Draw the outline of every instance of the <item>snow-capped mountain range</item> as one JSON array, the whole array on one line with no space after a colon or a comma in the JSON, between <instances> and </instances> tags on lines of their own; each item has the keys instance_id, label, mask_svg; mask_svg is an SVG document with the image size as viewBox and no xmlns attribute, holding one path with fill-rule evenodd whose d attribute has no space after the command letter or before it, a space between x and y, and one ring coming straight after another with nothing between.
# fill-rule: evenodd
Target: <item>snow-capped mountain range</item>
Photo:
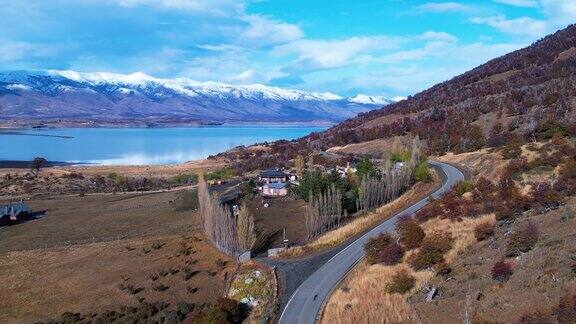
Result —
<instances>
[{"instance_id":1,"label":"snow-capped mountain range","mask_svg":"<svg viewBox=\"0 0 576 324\"><path fill-rule=\"evenodd\" d=\"M71 71L45 70L20 70L0 73L0 119L53 120L173 120L221 121L290 122L324 121L336 122L396 101L382 97L362 95L346 98L327 92L311 92L267 86L259 84L243 85L232 85L216 82L200 82L185 78L166 79L156 78L140 72L129 74L120 74L104 72L86 73Z\"/></svg>"}]
</instances>

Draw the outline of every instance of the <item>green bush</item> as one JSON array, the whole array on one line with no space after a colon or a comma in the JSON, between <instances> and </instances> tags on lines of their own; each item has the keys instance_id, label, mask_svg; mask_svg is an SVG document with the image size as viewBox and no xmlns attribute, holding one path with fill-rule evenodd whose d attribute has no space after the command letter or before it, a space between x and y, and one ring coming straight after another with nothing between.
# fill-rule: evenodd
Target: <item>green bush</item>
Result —
<instances>
[{"instance_id":1,"label":"green bush","mask_svg":"<svg viewBox=\"0 0 576 324\"><path fill-rule=\"evenodd\" d=\"M234 176L235 175L234 171L230 168L226 167L221 169L211 172L206 175L206 179L209 180L220 180L230 178Z\"/></svg>"},{"instance_id":2,"label":"green bush","mask_svg":"<svg viewBox=\"0 0 576 324\"><path fill-rule=\"evenodd\" d=\"M415 168L413 174L413 180L416 182L423 182L427 183L431 181L432 177L430 173L428 164L427 162L423 160L418 163Z\"/></svg>"},{"instance_id":3,"label":"green bush","mask_svg":"<svg viewBox=\"0 0 576 324\"><path fill-rule=\"evenodd\" d=\"M372 162L371 162L369 158L366 157L360 161L357 165L357 169L356 174L359 179L363 179L364 177L371 178L377 178L381 177L379 172Z\"/></svg>"},{"instance_id":4,"label":"green bush","mask_svg":"<svg viewBox=\"0 0 576 324\"><path fill-rule=\"evenodd\" d=\"M390 152L390 160L393 162L406 162L410 160L411 156L411 151L407 150L403 150L405 151L394 151Z\"/></svg>"},{"instance_id":5,"label":"green bush","mask_svg":"<svg viewBox=\"0 0 576 324\"><path fill-rule=\"evenodd\" d=\"M171 178L171 183L175 185L184 185L189 184L196 183L199 177L195 174L185 173L181 173Z\"/></svg>"},{"instance_id":6,"label":"green bush","mask_svg":"<svg viewBox=\"0 0 576 324\"><path fill-rule=\"evenodd\" d=\"M463 181L461 181L456 184L454 190L460 195L462 195L468 192L471 192L474 188L474 186L471 181L467 180Z\"/></svg>"}]
</instances>

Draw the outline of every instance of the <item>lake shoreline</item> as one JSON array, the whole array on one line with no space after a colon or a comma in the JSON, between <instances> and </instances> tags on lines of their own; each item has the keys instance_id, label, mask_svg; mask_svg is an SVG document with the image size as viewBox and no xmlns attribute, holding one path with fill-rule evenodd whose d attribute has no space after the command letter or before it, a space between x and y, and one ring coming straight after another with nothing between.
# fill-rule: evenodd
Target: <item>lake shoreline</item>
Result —
<instances>
[{"instance_id":1,"label":"lake shoreline","mask_svg":"<svg viewBox=\"0 0 576 324\"><path fill-rule=\"evenodd\" d=\"M32 165L32 161L18 160L0 160L0 169L30 169ZM88 166L88 164L84 164L72 163L60 161L47 161L44 163L44 167L57 167L66 166L71 167L76 165L80 166Z\"/></svg>"},{"instance_id":2,"label":"lake shoreline","mask_svg":"<svg viewBox=\"0 0 576 324\"><path fill-rule=\"evenodd\" d=\"M220 153L239 147L245 147L261 143L267 143L279 140L293 140L325 129L325 127L291 126L237 125L233 126L217 126L162 128L155 129L139 127L127 128L68 128L29 130L0 130L0 147L4 147L4 152L0 156L0 169L25 169L30 167L30 162L36 157L41 157L49 161L48 166L76 168L78 165L86 168L100 167L106 169L116 167L121 169L133 167L149 167L160 168L164 166L189 165L191 161L196 161L216 156Z\"/></svg>"},{"instance_id":3,"label":"lake shoreline","mask_svg":"<svg viewBox=\"0 0 576 324\"><path fill-rule=\"evenodd\" d=\"M18 120L14 121L6 121L0 122L0 133L7 131L38 130L49 129L78 128L157 128L161 129L166 128L181 128L204 127L229 127L252 126L287 127L310 127L319 126L326 127L336 125L337 122L320 120L308 121L292 121L280 122L272 121L268 122L260 121L225 121L221 122L205 121L174 121L152 120L148 121L138 120L100 121L74 121L24 120Z\"/></svg>"}]
</instances>

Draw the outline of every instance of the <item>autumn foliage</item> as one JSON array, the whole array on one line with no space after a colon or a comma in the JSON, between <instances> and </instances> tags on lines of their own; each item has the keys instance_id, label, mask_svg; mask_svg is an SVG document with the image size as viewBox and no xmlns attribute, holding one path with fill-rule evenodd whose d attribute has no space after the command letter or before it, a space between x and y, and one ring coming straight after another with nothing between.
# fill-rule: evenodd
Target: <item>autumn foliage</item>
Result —
<instances>
[{"instance_id":1,"label":"autumn foliage","mask_svg":"<svg viewBox=\"0 0 576 324\"><path fill-rule=\"evenodd\" d=\"M383 233L378 236L374 238L370 238L367 242L364 247L366 258L369 264L374 264L379 263L380 252L385 248L392 242L392 236L388 233Z\"/></svg>"},{"instance_id":2,"label":"autumn foliage","mask_svg":"<svg viewBox=\"0 0 576 324\"><path fill-rule=\"evenodd\" d=\"M447 233L441 232L434 232L426 237L422 242L420 249L415 253L411 255L408 261L411 266L414 270L422 270L430 268L439 263L444 261L444 254L450 250L454 239Z\"/></svg>"},{"instance_id":3,"label":"autumn foliage","mask_svg":"<svg viewBox=\"0 0 576 324\"><path fill-rule=\"evenodd\" d=\"M503 260L496 263L495 263L491 270L492 278L502 283L506 281L510 278L513 273L512 266L507 262Z\"/></svg>"},{"instance_id":4,"label":"autumn foliage","mask_svg":"<svg viewBox=\"0 0 576 324\"><path fill-rule=\"evenodd\" d=\"M400 237L402 244L409 250L419 247L426 234L424 231L413 218L409 217L401 217L396 225L396 230Z\"/></svg>"}]
</instances>

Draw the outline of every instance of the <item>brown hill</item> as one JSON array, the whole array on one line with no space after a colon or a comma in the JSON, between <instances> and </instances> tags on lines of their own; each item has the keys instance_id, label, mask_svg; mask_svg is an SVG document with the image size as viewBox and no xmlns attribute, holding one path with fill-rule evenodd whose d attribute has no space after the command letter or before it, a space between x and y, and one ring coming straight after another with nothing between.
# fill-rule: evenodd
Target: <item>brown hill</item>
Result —
<instances>
[{"instance_id":1,"label":"brown hill","mask_svg":"<svg viewBox=\"0 0 576 324\"><path fill-rule=\"evenodd\" d=\"M429 153L442 154L451 151L457 153L471 151L487 146L497 146L532 139L545 139L555 132L576 133L575 119L576 95L576 25L572 25L534 43L530 46L492 60L470 71L383 109L375 110L345 121L321 133L315 133L293 142L283 141L268 144L272 150L256 152L245 149L238 149L224 154L235 162L235 167L240 170L285 165L297 154L306 154L314 150L407 134L418 135L428 143Z\"/></svg>"}]
</instances>

